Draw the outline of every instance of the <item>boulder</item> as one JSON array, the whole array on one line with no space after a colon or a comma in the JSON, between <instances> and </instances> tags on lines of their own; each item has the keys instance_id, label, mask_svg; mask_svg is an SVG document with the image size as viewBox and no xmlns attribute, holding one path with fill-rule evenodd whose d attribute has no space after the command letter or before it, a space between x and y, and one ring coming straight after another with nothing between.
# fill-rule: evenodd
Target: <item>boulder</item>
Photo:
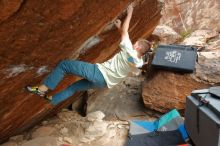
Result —
<instances>
[{"instance_id":1,"label":"boulder","mask_svg":"<svg viewBox=\"0 0 220 146\"><path fill-rule=\"evenodd\" d=\"M48 127L44 126L43 126L39 128L34 131L31 136L32 138L33 139L38 137L42 137L51 136L55 131L56 133L56 129L53 127L46 126Z\"/></svg>"},{"instance_id":2,"label":"boulder","mask_svg":"<svg viewBox=\"0 0 220 146\"><path fill-rule=\"evenodd\" d=\"M7 142L1 145L2 146L17 146L19 145L15 142L9 142L11 141Z\"/></svg>"},{"instance_id":3,"label":"boulder","mask_svg":"<svg viewBox=\"0 0 220 146\"><path fill-rule=\"evenodd\" d=\"M219 33L215 31L211 30L196 30L196 31L192 33L189 37L184 40L181 44L187 45L191 45L203 48L202 51L198 52L198 62L196 65L196 70L194 74L192 74L192 77L195 79L205 81L211 84L215 84L220 83L220 50L219 46L220 44L220 40Z\"/></svg>"},{"instance_id":4,"label":"boulder","mask_svg":"<svg viewBox=\"0 0 220 146\"><path fill-rule=\"evenodd\" d=\"M56 114L58 111L74 102L81 93L77 93L72 97L55 107L41 97L28 93L23 89L27 85L33 85L40 84L42 81L55 66L60 61L64 59L77 59L93 63L102 62L108 59L119 50L118 44L120 39L120 34L114 26L112 22L116 19L125 17L125 11L128 5L132 1L128 0L122 1L115 0L101 1L79 0L65 0L43 1L33 0L24 2L20 0L12 1L1 1L0 4L0 20L0 53L1 51L0 60L0 96L0 144L11 136L18 134L27 129L33 126L47 116ZM130 35L132 42L141 37L146 37L150 35L158 23L161 16L160 12L161 8L157 0L147 0L136 4L130 27ZM68 76L51 94L56 93L79 79L72 76Z\"/></svg>"},{"instance_id":5,"label":"boulder","mask_svg":"<svg viewBox=\"0 0 220 146\"><path fill-rule=\"evenodd\" d=\"M220 34L217 32L212 30L208 30L209 29L205 30L197 30L192 33L192 35L191 33L189 37L185 38L183 42L180 44L186 45L190 45L202 47L205 47L208 40L211 40L209 39L214 38L218 36Z\"/></svg>"},{"instance_id":6,"label":"boulder","mask_svg":"<svg viewBox=\"0 0 220 146\"><path fill-rule=\"evenodd\" d=\"M96 111L96 112L89 113L86 117L87 121L91 122L96 121L100 121L101 122L105 116L105 114L104 113L100 111Z\"/></svg>"},{"instance_id":7,"label":"boulder","mask_svg":"<svg viewBox=\"0 0 220 146\"><path fill-rule=\"evenodd\" d=\"M191 91L197 89L206 88L213 85L218 85L220 82L220 50L218 46L219 39L219 35L216 31L208 30L200 30L193 32L191 36L185 39L181 44L188 45L198 46L203 48L202 51L198 52L198 61L196 64L194 73L188 74L183 74L161 70L152 71L148 77L144 82L142 88L142 95L145 107L153 109L164 113L174 108L182 111L185 107L185 100L187 95L190 95Z\"/></svg>"},{"instance_id":8,"label":"boulder","mask_svg":"<svg viewBox=\"0 0 220 146\"><path fill-rule=\"evenodd\" d=\"M202 0L204 1L198 0L193 0L195 1L187 0L186 1L180 0L160 0L165 3L165 7L162 13L164 15L163 16L160 23L164 25L168 25L169 26L178 32L186 32L188 33L193 31L197 29L208 29L212 28L214 30L219 32L220 30L220 24L219 26L220 16L219 18L220 13L219 8L220 10L220 1L216 0Z\"/></svg>"},{"instance_id":9,"label":"boulder","mask_svg":"<svg viewBox=\"0 0 220 146\"><path fill-rule=\"evenodd\" d=\"M59 146L62 144L57 140L58 139L54 137L50 137L46 136L48 137L41 137L28 141L23 143L21 146Z\"/></svg>"},{"instance_id":10,"label":"boulder","mask_svg":"<svg viewBox=\"0 0 220 146\"><path fill-rule=\"evenodd\" d=\"M87 108L86 112L88 113L92 113L98 110L101 110L105 115L104 119L107 120L119 119L122 120L129 120L136 117L144 117L149 120L151 120L150 117L155 117L156 113L149 110L144 107L141 96L141 84L143 81L145 77L143 76L129 76L122 82L113 87L114 88L103 90L98 90L95 92L90 91L87 103Z\"/></svg>"},{"instance_id":11,"label":"boulder","mask_svg":"<svg viewBox=\"0 0 220 146\"><path fill-rule=\"evenodd\" d=\"M178 109L179 110L183 110L185 107L185 100L187 95L190 95L191 91L193 90L207 87L207 84L202 83L195 80L191 78L190 74L180 74L167 71L155 71L153 76L145 80L142 86L142 97L146 108L149 108L160 112L165 113L174 108Z\"/></svg>"},{"instance_id":12,"label":"boulder","mask_svg":"<svg viewBox=\"0 0 220 146\"><path fill-rule=\"evenodd\" d=\"M209 51L215 52L219 52L220 48L220 34L218 37L208 42L209 45L207 46L206 50Z\"/></svg>"},{"instance_id":13,"label":"boulder","mask_svg":"<svg viewBox=\"0 0 220 146\"><path fill-rule=\"evenodd\" d=\"M160 43L168 44L172 44L178 42L181 38L181 36L174 30L170 27L165 25L160 25L158 26L157 26L152 34L153 35L158 36L156 37L160 37L159 38Z\"/></svg>"},{"instance_id":14,"label":"boulder","mask_svg":"<svg viewBox=\"0 0 220 146\"><path fill-rule=\"evenodd\" d=\"M200 52L199 55L198 63L196 65L196 72L193 74L192 75L193 78L197 80L208 82L208 83L213 85L214 84L219 84L220 82L220 49L217 50L219 51L213 52Z\"/></svg>"},{"instance_id":15,"label":"boulder","mask_svg":"<svg viewBox=\"0 0 220 146\"><path fill-rule=\"evenodd\" d=\"M97 111L95 112L89 113L86 117L87 123L85 124L85 128L84 132L85 131L83 135L81 136L80 141L84 143L89 143L94 140L97 140L95 139L102 137L100 136L104 136L107 132L107 128L108 124L107 122L102 120L105 116L103 112L99 111Z\"/></svg>"}]
</instances>

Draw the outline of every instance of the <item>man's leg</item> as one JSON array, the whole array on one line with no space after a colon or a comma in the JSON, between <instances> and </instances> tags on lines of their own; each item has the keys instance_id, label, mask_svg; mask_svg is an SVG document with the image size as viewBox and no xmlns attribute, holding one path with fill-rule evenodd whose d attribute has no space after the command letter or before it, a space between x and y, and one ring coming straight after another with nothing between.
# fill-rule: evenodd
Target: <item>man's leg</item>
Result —
<instances>
[{"instance_id":1,"label":"man's leg","mask_svg":"<svg viewBox=\"0 0 220 146\"><path fill-rule=\"evenodd\" d=\"M67 88L60 92L54 95L51 102L54 105L56 105L65 100L69 97L73 95L76 91L84 91L88 89L94 88L96 86L93 83L85 79L81 79L83 80L80 80L67 87Z\"/></svg>"},{"instance_id":2,"label":"man's leg","mask_svg":"<svg viewBox=\"0 0 220 146\"><path fill-rule=\"evenodd\" d=\"M37 94L41 96L45 96L46 92L48 89L48 88L52 90L57 86L60 81L64 78L65 74L71 74L79 76L87 79L88 80L93 79L95 71L95 65L93 64L88 63L80 61L74 60L64 60L60 62L53 71L49 74L41 85L37 86L27 86L26 88L29 92Z\"/></svg>"},{"instance_id":3,"label":"man's leg","mask_svg":"<svg viewBox=\"0 0 220 146\"><path fill-rule=\"evenodd\" d=\"M49 74L47 78L44 80L43 84L50 89L52 89L53 90L63 78L65 74L72 74L78 76L79 76L88 80L91 81L93 80L95 72L95 65L86 62L74 60L63 60L65 61L61 61L58 65L53 71L53 72Z\"/></svg>"},{"instance_id":4,"label":"man's leg","mask_svg":"<svg viewBox=\"0 0 220 146\"><path fill-rule=\"evenodd\" d=\"M28 91L32 92L38 94L40 92L42 86L43 87L42 91L45 91L45 89L49 89L48 88L53 90L63 78L65 74L71 74L82 77L82 78L87 79L78 83L78 82L75 83L63 91L57 94L52 97L53 98L52 103L56 104L66 99L77 91L87 90L88 89L94 87L92 86L101 87L106 87L106 83L104 78L102 74L98 68L96 64L93 64L85 62L74 60L65 60L60 62L56 68L52 71L44 81L44 84L38 87L36 87L40 89L38 90L37 88L37 93L36 92L34 88L30 87L30 90L28 86ZM45 96L46 99L51 99L51 97L49 96Z\"/></svg>"}]
</instances>

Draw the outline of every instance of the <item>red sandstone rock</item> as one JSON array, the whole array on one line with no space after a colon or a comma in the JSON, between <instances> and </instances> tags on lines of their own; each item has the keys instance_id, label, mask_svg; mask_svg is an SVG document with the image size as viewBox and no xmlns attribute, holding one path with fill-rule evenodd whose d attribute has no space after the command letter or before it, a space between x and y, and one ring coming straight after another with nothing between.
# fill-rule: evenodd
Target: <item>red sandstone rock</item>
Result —
<instances>
[{"instance_id":1,"label":"red sandstone rock","mask_svg":"<svg viewBox=\"0 0 220 146\"><path fill-rule=\"evenodd\" d=\"M143 83L142 92L143 90L142 95L145 106L145 107L150 108L163 113L175 108L179 110L181 110L185 109L185 100L187 95L190 95L191 91L195 89L204 88L208 86L206 84L199 82L196 81L191 78L190 74L184 74L186 75L174 73L166 71L158 71L153 73L155 74L150 78L149 78Z\"/></svg>"},{"instance_id":2,"label":"red sandstone rock","mask_svg":"<svg viewBox=\"0 0 220 146\"><path fill-rule=\"evenodd\" d=\"M0 1L0 23L7 19L14 14L20 9L23 2L23 0L4 0Z\"/></svg>"},{"instance_id":3,"label":"red sandstone rock","mask_svg":"<svg viewBox=\"0 0 220 146\"><path fill-rule=\"evenodd\" d=\"M7 1L7 5L0 3L1 10L0 17L0 78L0 139L0 143L11 136L19 133L40 121L49 114L54 114L62 108L68 105L75 100L78 94L58 106L54 107L42 98L25 92L24 87L28 84L35 84L40 83L45 76L53 69L60 60L67 59L79 59L93 63L98 62L102 62L114 55L118 50L118 44L120 36L116 29L112 26L111 22L118 17L123 18L125 9L131 1L127 0L122 1L114 0L102 1L80 0L61 0L45 1L32 0L30 1L15 1L11 2ZM141 37L147 37L153 30L158 23L160 16L160 8L157 1L153 0L141 1L135 8L130 27L130 34L133 41ZM57 88L55 91L56 93L78 79L74 77L67 77Z\"/></svg>"}]
</instances>

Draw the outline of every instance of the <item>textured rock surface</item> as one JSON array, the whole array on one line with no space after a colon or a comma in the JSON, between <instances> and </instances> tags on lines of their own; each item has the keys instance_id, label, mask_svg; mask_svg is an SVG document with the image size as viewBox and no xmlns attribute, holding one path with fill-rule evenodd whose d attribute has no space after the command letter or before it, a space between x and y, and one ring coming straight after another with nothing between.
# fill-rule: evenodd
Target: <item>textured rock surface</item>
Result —
<instances>
[{"instance_id":1,"label":"textured rock surface","mask_svg":"<svg viewBox=\"0 0 220 146\"><path fill-rule=\"evenodd\" d=\"M178 42L181 38L181 36L170 27L165 25L160 25L158 26L157 26L152 34L153 35L159 38L159 40L157 41L159 41L166 44L172 44Z\"/></svg>"},{"instance_id":2,"label":"textured rock surface","mask_svg":"<svg viewBox=\"0 0 220 146\"><path fill-rule=\"evenodd\" d=\"M123 146L127 138L128 131L129 127L129 122L125 121L110 121L102 120L104 114L100 111L95 112L87 114L91 117L83 117L74 111L68 111L67 110L59 112L58 116L54 116L53 118L48 118L47 121L41 122L45 124L40 124L36 126L32 129L27 131L21 135L16 136L12 138L1 146L59 146L63 145L68 146L86 146L90 145L97 146ZM94 121L89 121L87 120L92 117ZM53 135L50 131L53 126ZM27 135L33 135L30 137Z\"/></svg>"},{"instance_id":3,"label":"textured rock surface","mask_svg":"<svg viewBox=\"0 0 220 146\"><path fill-rule=\"evenodd\" d=\"M219 34L218 32L211 30L206 29L208 30L197 30L193 32L192 31L192 35L191 33L190 36L185 39L181 44L186 45L192 45L201 47L205 47L209 45L208 43L207 45L208 40L211 40L209 39L214 38L218 36Z\"/></svg>"},{"instance_id":4,"label":"textured rock surface","mask_svg":"<svg viewBox=\"0 0 220 146\"><path fill-rule=\"evenodd\" d=\"M198 64L196 66L196 71L193 75L200 80L205 81L211 84L219 84L220 82L220 50L219 48L218 52L203 52L199 53L199 57Z\"/></svg>"},{"instance_id":5,"label":"textured rock surface","mask_svg":"<svg viewBox=\"0 0 220 146\"><path fill-rule=\"evenodd\" d=\"M1 23L5 20L6 20L18 11L19 11L20 7L21 9L21 5L23 2L23 0L1 0L0 3L0 23Z\"/></svg>"},{"instance_id":6,"label":"textured rock surface","mask_svg":"<svg viewBox=\"0 0 220 146\"><path fill-rule=\"evenodd\" d=\"M8 142L1 145L2 146L18 146L16 142Z\"/></svg>"},{"instance_id":7,"label":"textured rock surface","mask_svg":"<svg viewBox=\"0 0 220 146\"><path fill-rule=\"evenodd\" d=\"M162 112L166 112L169 110L174 108L179 109L184 109L185 105L185 97L190 94L192 90L203 88L213 85L220 85L220 50L218 45L220 40L219 35L216 31L208 30L197 30L188 37L184 41L180 43L186 45L191 45L200 47L200 52L198 52L198 63L196 63L195 69L194 73L190 74L179 74L170 72L162 71L152 72L152 76L145 81L143 85L143 91L142 95L145 106L158 111Z\"/></svg>"},{"instance_id":8,"label":"textured rock surface","mask_svg":"<svg viewBox=\"0 0 220 146\"><path fill-rule=\"evenodd\" d=\"M53 127L41 127L37 129L32 133L32 136L31 134L32 139L39 137L44 137L52 135L55 131L55 128Z\"/></svg>"},{"instance_id":9,"label":"textured rock surface","mask_svg":"<svg viewBox=\"0 0 220 146\"><path fill-rule=\"evenodd\" d=\"M220 1L218 0L189 0L161 0L165 2L165 8L163 12L163 17L161 20L161 24L164 24L169 26L173 28L174 30L182 32L183 31L192 31L196 29L211 29L215 30L219 32L220 30L220 24L219 26L220 19L219 14L220 16L220 10L219 12L220 6Z\"/></svg>"},{"instance_id":10,"label":"textured rock surface","mask_svg":"<svg viewBox=\"0 0 220 146\"><path fill-rule=\"evenodd\" d=\"M164 113L174 108L178 109L179 110L183 110L185 106L185 100L186 96L190 94L192 90L201 88L205 88L207 85L196 81L191 78L190 75L186 75L174 73L166 71L156 71L158 72L154 72L154 74L152 78L148 78L143 84L143 90L142 94L144 103L147 108L150 108L160 112Z\"/></svg>"},{"instance_id":11,"label":"textured rock surface","mask_svg":"<svg viewBox=\"0 0 220 146\"><path fill-rule=\"evenodd\" d=\"M152 115L153 112L148 109L145 108L141 97L141 84L144 80L145 76L128 76L124 81L110 89L96 91L96 92L91 93L88 99L87 106L87 113L93 112L99 110L103 111L106 115L105 119L109 120L118 119L122 120L126 120L139 117L144 117L150 120L152 120L148 117L154 115L155 117L157 113L153 114Z\"/></svg>"},{"instance_id":12,"label":"textured rock surface","mask_svg":"<svg viewBox=\"0 0 220 146\"><path fill-rule=\"evenodd\" d=\"M15 134L16 134L28 128L41 120L50 113L54 113L75 100L74 96L56 107L53 107L40 97L26 93L23 89L27 84L38 84L47 75L60 60L67 59L79 59L91 62L102 62L110 57L118 51L119 34L113 26L111 22L117 18L124 18L124 11L131 0L120 1L114 0L104 1L74 0L61 0L49 1L43 0L39 1L37 0L27 1L18 0L14 1L0 1L0 52L0 79L0 108L0 142ZM141 37L147 37L153 30L157 24L160 18L160 8L157 1L153 0L140 0L138 4L135 8L130 27L130 34L133 41ZM71 77L67 77L57 88L56 92L60 90L77 80L77 78Z\"/></svg>"},{"instance_id":13,"label":"textured rock surface","mask_svg":"<svg viewBox=\"0 0 220 146\"><path fill-rule=\"evenodd\" d=\"M165 4L163 12L163 16L160 22L161 25L165 25L173 28L176 32L180 34L182 42L177 42L184 45L190 45L197 46L201 52L198 53L198 63L196 63L196 69L194 73L189 75L183 75L164 71L152 72L149 78L144 82L143 87L143 99L145 106L158 111L162 112L166 112L171 109L175 108L180 109L184 109L185 103L185 97L190 94L192 90L199 88L204 88L208 86L220 84L219 75L220 77L220 57L219 59L220 50L219 46L220 42L219 33L219 18L220 13L219 9L220 3L216 0L206 0L202 1L198 0L193 1L187 0L172 0L166 1L162 0ZM170 43L164 38L166 35L162 33L162 35L157 33L156 28L154 33L159 37L160 43ZM175 36L170 29L169 32L171 38Z\"/></svg>"},{"instance_id":14,"label":"textured rock surface","mask_svg":"<svg viewBox=\"0 0 220 146\"><path fill-rule=\"evenodd\" d=\"M196 71L192 76L194 79L207 82L211 84L219 84L220 82L220 47L219 49L220 41L220 36L218 32L209 30L198 30L194 32L191 35L183 41L183 44L190 45L200 46L202 51L198 53L198 62L196 65Z\"/></svg>"},{"instance_id":15,"label":"textured rock surface","mask_svg":"<svg viewBox=\"0 0 220 146\"><path fill-rule=\"evenodd\" d=\"M55 137L40 137L35 139L34 139L27 142L21 145L22 146L41 146L39 145L44 146L58 146L62 144L60 143L59 143Z\"/></svg>"}]
</instances>

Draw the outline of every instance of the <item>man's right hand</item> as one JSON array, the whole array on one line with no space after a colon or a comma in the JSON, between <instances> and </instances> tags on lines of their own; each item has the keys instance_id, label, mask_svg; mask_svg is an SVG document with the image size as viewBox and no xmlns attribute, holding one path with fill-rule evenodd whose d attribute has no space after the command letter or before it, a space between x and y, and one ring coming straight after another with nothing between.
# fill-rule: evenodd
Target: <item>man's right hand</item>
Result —
<instances>
[{"instance_id":1,"label":"man's right hand","mask_svg":"<svg viewBox=\"0 0 220 146\"><path fill-rule=\"evenodd\" d=\"M121 30L121 20L118 19L114 21L114 25L120 30Z\"/></svg>"},{"instance_id":2,"label":"man's right hand","mask_svg":"<svg viewBox=\"0 0 220 146\"><path fill-rule=\"evenodd\" d=\"M134 5L136 4L132 3L127 7L127 14L132 14L134 7Z\"/></svg>"}]
</instances>

